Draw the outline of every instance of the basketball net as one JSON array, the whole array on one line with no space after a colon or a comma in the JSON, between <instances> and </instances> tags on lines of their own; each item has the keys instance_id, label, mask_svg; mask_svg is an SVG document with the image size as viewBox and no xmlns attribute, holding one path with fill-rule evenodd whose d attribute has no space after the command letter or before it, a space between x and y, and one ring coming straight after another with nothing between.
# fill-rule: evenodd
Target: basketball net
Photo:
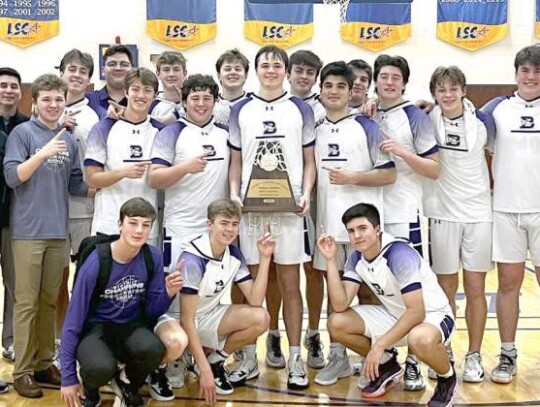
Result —
<instances>
[{"instance_id":1,"label":"basketball net","mask_svg":"<svg viewBox=\"0 0 540 407\"><path fill-rule=\"evenodd\" d=\"M324 5L325 4L339 4L340 8L340 18L342 24L346 21L346 16L347 10L349 3L350 0L323 0Z\"/></svg>"}]
</instances>

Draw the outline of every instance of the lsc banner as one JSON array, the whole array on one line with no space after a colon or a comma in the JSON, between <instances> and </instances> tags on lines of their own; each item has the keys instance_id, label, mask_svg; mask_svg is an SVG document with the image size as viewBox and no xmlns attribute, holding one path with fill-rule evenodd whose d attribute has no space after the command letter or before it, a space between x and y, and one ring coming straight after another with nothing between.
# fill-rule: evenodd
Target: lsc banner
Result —
<instances>
[{"instance_id":1,"label":"lsc banner","mask_svg":"<svg viewBox=\"0 0 540 407\"><path fill-rule=\"evenodd\" d=\"M540 38L540 0L536 0L536 21L535 28L536 38Z\"/></svg>"},{"instance_id":2,"label":"lsc banner","mask_svg":"<svg viewBox=\"0 0 540 407\"><path fill-rule=\"evenodd\" d=\"M472 2L469 0L438 0L437 25L437 38L453 45L470 51L474 51L497 42L505 38L508 32L507 17L507 0L495 0L476 2Z\"/></svg>"},{"instance_id":3,"label":"lsc banner","mask_svg":"<svg viewBox=\"0 0 540 407\"><path fill-rule=\"evenodd\" d=\"M199 45L214 38L217 32L216 15L216 0L147 0L147 32L150 37L169 46L183 50Z\"/></svg>"},{"instance_id":4,"label":"lsc banner","mask_svg":"<svg viewBox=\"0 0 540 407\"><path fill-rule=\"evenodd\" d=\"M313 11L312 4L253 4L245 0L244 33L246 38L261 45L274 45L284 48L288 48L308 40L313 36Z\"/></svg>"},{"instance_id":5,"label":"lsc banner","mask_svg":"<svg viewBox=\"0 0 540 407\"><path fill-rule=\"evenodd\" d=\"M0 0L0 40L25 48L58 35L60 30L59 19L59 0Z\"/></svg>"},{"instance_id":6,"label":"lsc banner","mask_svg":"<svg viewBox=\"0 0 540 407\"><path fill-rule=\"evenodd\" d=\"M411 34L411 4L356 4L351 2L348 6L345 21L341 26L341 36L344 40L352 43L360 47L376 52L392 46L409 38Z\"/></svg>"}]
</instances>

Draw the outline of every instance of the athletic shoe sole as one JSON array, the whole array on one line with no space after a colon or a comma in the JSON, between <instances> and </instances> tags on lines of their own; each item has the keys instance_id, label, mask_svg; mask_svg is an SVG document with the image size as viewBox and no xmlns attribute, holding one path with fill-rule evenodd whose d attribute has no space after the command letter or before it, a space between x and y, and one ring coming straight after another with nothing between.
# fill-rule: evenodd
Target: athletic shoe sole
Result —
<instances>
[{"instance_id":1,"label":"athletic shoe sole","mask_svg":"<svg viewBox=\"0 0 540 407\"><path fill-rule=\"evenodd\" d=\"M293 390L303 390L308 388L309 386L309 382L305 383L307 384L302 384L292 383L288 381L287 384L287 388Z\"/></svg>"},{"instance_id":2,"label":"athletic shoe sole","mask_svg":"<svg viewBox=\"0 0 540 407\"><path fill-rule=\"evenodd\" d=\"M462 379L464 382L471 383L479 383L484 381L485 380L485 376L483 373L482 376L474 376L476 377L471 376L467 376L463 375Z\"/></svg>"},{"instance_id":3,"label":"athletic shoe sole","mask_svg":"<svg viewBox=\"0 0 540 407\"><path fill-rule=\"evenodd\" d=\"M265 358L266 365L273 368L280 369L285 368L286 364L286 363L283 357L283 361L279 363L275 363L271 361L267 358Z\"/></svg>"},{"instance_id":4,"label":"athletic shoe sole","mask_svg":"<svg viewBox=\"0 0 540 407\"><path fill-rule=\"evenodd\" d=\"M512 382L514 377L513 374L511 377L507 379L497 378L492 376L491 379L492 382L499 384L508 384Z\"/></svg>"},{"instance_id":5,"label":"athletic shoe sole","mask_svg":"<svg viewBox=\"0 0 540 407\"><path fill-rule=\"evenodd\" d=\"M152 398L153 399L157 401L171 401L175 399L175 395L174 394L171 396L167 397L163 396L152 387L149 383L148 386L149 393Z\"/></svg>"},{"instance_id":6,"label":"athletic shoe sole","mask_svg":"<svg viewBox=\"0 0 540 407\"><path fill-rule=\"evenodd\" d=\"M249 372L248 373L245 378L243 378L238 381L232 381L230 377L229 376L229 381L233 387L240 387L244 385L247 380L255 379L255 378L259 377L260 373L261 372L257 369L256 369Z\"/></svg>"},{"instance_id":7,"label":"athletic shoe sole","mask_svg":"<svg viewBox=\"0 0 540 407\"><path fill-rule=\"evenodd\" d=\"M222 395L229 395L233 393L234 392L234 388L230 390L224 390L216 386L216 393Z\"/></svg>"},{"instance_id":8,"label":"athletic shoe sole","mask_svg":"<svg viewBox=\"0 0 540 407\"><path fill-rule=\"evenodd\" d=\"M314 380L317 384L325 386L333 385L333 384L337 383L338 379L340 379L352 376L354 372L353 368L349 363L349 369L340 373L338 376L330 380L322 380L317 378L317 375Z\"/></svg>"},{"instance_id":9,"label":"athletic shoe sole","mask_svg":"<svg viewBox=\"0 0 540 407\"><path fill-rule=\"evenodd\" d=\"M420 384L407 385L409 384L404 383L404 387L403 385L405 391L418 391L422 390L426 388L426 384L424 382Z\"/></svg>"},{"instance_id":10,"label":"athletic shoe sole","mask_svg":"<svg viewBox=\"0 0 540 407\"><path fill-rule=\"evenodd\" d=\"M403 375L403 370L399 371L385 380L377 391L372 393L367 393L364 391L361 393L363 397L370 398L374 398L379 397L383 395L391 388L400 381Z\"/></svg>"}]
</instances>

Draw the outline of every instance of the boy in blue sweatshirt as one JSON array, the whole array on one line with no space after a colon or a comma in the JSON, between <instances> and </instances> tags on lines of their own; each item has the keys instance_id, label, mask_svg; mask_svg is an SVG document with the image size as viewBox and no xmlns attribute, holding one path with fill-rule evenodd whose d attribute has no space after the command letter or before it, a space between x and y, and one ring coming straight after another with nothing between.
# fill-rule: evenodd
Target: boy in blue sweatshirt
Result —
<instances>
[{"instance_id":1,"label":"boy in blue sweatshirt","mask_svg":"<svg viewBox=\"0 0 540 407\"><path fill-rule=\"evenodd\" d=\"M60 356L62 368L62 398L67 406L98 406L101 402L98 388L109 383L125 407L145 406L138 392L148 374L158 367L165 353L165 347L147 324L147 320L155 320L167 310L173 298L184 285L178 266L176 271L164 277L163 262L157 248L149 245L154 267L153 273L147 270L143 248L148 239L157 212L149 202L141 198L132 198L122 205L119 219L120 238L111 243L112 264L109 278L104 291L100 293L95 306L90 309L99 272L99 258L95 249L82 264L75 282L63 329ZM79 382L76 369L78 360L84 391ZM117 361L125 362L125 368L118 370Z\"/></svg>"}]
</instances>

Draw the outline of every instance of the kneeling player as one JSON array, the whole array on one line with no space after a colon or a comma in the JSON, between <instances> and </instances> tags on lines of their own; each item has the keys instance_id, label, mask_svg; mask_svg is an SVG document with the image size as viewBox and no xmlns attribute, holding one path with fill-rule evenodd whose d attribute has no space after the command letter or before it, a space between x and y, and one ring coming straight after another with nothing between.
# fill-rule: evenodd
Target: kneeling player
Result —
<instances>
[{"instance_id":1,"label":"kneeling player","mask_svg":"<svg viewBox=\"0 0 540 407\"><path fill-rule=\"evenodd\" d=\"M392 347L408 345L418 358L433 368L438 376L438 383L428 407L450 406L457 381L454 369L450 363L444 346L452 334L455 324L449 303L428 265L406 240L381 233L379 212L375 206L368 204L357 204L347 210L341 218L347 230L350 242L355 251L348 259L341 279L336 262L337 252L335 238L323 232L318 241L318 248L327 261L327 277L329 297L334 310L328 321L328 331L334 339L365 357L363 373L370 381L362 390L363 397L381 397L388 388L398 381L403 373L397 358L397 351ZM360 283L365 283L379 298L381 305L364 305L350 306L357 293Z\"/></svg>"},{"instance_id":2,"label":"kneeling player","mask_svg":"<svg viewBox=\"0 0 540 407\"><path fill-rule=\"evenodd\" d=\"M265 296L270 261L275 245L268 227L264 235L257 242L260 259L257 277L253 281L240 249L232 244L238 236L241 215L240 208L232 201L228 199L213 201L208 208L208 232L192 240L181 255L179 261L183 261L182 272L185 283L180 296L180 322L187 334L189 341L189 348L200 371L200 393L208 404L216 401L216 394L230 394L234 391L224 368L224 362L231 353L254 341L268 329L269 315L262 306ZM237 284L247 301L246 305L225 305L220 301L233 283ZM164 320L179 316L167 314L159 320Z\"/></svg>"}]
</instances>

